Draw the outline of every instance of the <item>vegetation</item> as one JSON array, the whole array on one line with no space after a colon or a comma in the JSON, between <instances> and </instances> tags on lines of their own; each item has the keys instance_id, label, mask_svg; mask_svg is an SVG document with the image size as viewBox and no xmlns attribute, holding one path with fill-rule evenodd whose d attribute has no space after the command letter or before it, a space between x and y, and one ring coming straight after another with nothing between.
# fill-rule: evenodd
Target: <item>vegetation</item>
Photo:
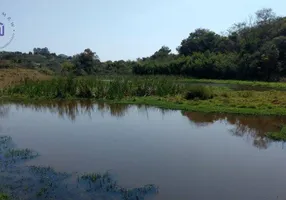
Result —
<instances>
[{"instance_id":1,"label":"vegetation","mask_svg":"<svg viewBox=\"0 0 286 200\"><path fill-rule=\"evenodd\" d=\"M9 200L9 196L5 194L1 193L0 194L0 200Z\"/></svg>"},{"instance_id":2,"label":"vegetation","mask_svg":"<svg viewBox=\"0 0 286 200\"><path fill-rule=\"evenodd\" d=\"M276 141L286 141L286 126L283 126L281 130L279 131L281 132L271 132L267 134L267 138L268 137L273 140Z\"/></svg>"},{"instance_id":3,"label":"vegetation","mask_svg":"<svg viewBox=\"0 0 286 200\"><path fill-rule=\"evenodd\" d=\"M163 46L150 57L139 58L135 61L110 61L102 62L96 52L88 48L81 53L72 56L52 54L48 48L34 48L32 52L27 53L15 52L0 52L0 70L17 70L21 68L30 68L47 74L60 75L64 77L50 79L50 75L45 76L41 72L41 78L37 79L29 76L16 81L7 81L5 73L0 80L1 86L0 95L7 98L52 99L86 99L101 100L125 103L134 103L154 105L167 108L212 112L220 112L254 114L276 114L285 115L285 102L286 98L284 92L265 89L258 91L251 87L248 91L235 90L231 87L197 86L188 83L236 84L248 86L256 86L279 89L286 89L286 83L268 81L284 81L286 73L286 18L278 16L270 9L263 9L256 12L251 20L233 25L224 36L203 28L197 29L181 42L177 49L178 54L173 54L170 48ZM12 86L14 82L23 84ZM138 76L132 77L131 73ZM231 79L241 79L239 81ZM158 77L153 75L163 76Z\"/></svg>"},{"instance_id":4,"label":"vegetation","mask_svg":"<svg viewBox=\"0 0 286 200\"><path fill-rule=\"evenodd\" d=\"M45 81L27 81L23 84L10 87L4 90L2 94L2 99L27 99L31 100L48 99L88 99L96 101L101 101L131 104L141 104L159 106L157 107L194 111L232 113L274 115L286 115L286 93L282 91L272 90L263 91L247 90L235 90L225 87L203 86L195 86L187 84L183 84L171 78L170 79L157 77L120 77L107 80L97 77L90 77L74 78L71 77L67 78L57 78Z\"/></svg>"},{"instance_id":5,"label":"vegetation","mask_svg":"<svg viewBox=\"0 0 286 200\"><path fill-rule=\"evenodd\" d=\"M271 81L279 81L283 80L286 74L286 17L277 16L272 10L267 8L257 11L254 16L250 17L248 21L235 24L229 29L226 34L218 34L206 28L199 28L189 34L187 38L183 39L177 49L178 54L173 54L170 48L163 46L151 56L147 57L139 58L135 61L128 60L110 61L101 62L99 56L89 48L86 49L81 53L71 56L60 54L51 53L47 47L43 48L34 48L32 52L27 53L15 52L0 52L0 68L22 67L45 71L49 70L56 74L70 75L119 74L154 75L180 75L190 77L212 79L229 79Z\"/></svg>"},{"instance_id":6,"label":"vegetation","mask_svg":"<svg viewBox=\"0 0 286 200\"><path fill-rule=\"evenodd\" d=\"M189 34L189 37L183 40L178 48L178 55L172 55L167 47L163 47L151 57L140 60L133 70L134 74L166 74L190 76L199 78L256 80L273 81L279 80L285 76L285 65L286 59L285 55L286 49L286 18L276 16L271 9L263 9L256 12L255 17L251 18L249 22L235 24L228 31L227 35L220 35L207 29L197 29L193 32Z\"/></svg>"},{"instance_id":7,"label":"vegetation","mask_svg":"<svg viewBox=\"0 0 286 200\"><path fill-rule=\"evenodd\" d=\"M209 88L211 87L201 86L192 86L187 92L185 95L185 99L189 100L193 100L195 99L200 100L198 99L204 100L213 98L213 93L211 89Z\"/></svg>"},{"instance_id":8,"label":"vegetation","mask_svg":"<svg viewBox=\"0 0 286 200\"><path fill-rule=\"evenodd\" d=\"M38 98L42 97L51 99L56 98L88 98L112 100L117 99L121 99L125 97L131 97L136 96L140 97L147 96L165 96L170 95L174 96L183 93L185 90L185 85L172 82L167 80L163 78L121 78L119 77L110 81L103 80L99 78L74 78L71 77L67 78L58 78L46 81L25 81L23 84L8 88L3 92L11 96L22 95L31 98Z\"/></svg>"},{"instance_id":9,"label":"vegetation","mask_svg":"<svg viewBox=\"0 0 286 200\"><path fill-rule=\"evenodd\" d=\"M76 175L72 173L56 172L52 167L36 166L26 166L21 163L24 162L29 158L30 159L35 158L35 152L27 149L17 149L11 148L15 145L12 142L12 138L7 136L0 136L0 169L1 173L0 184L0 200L6 200L11 199L15 200L22 199L92 199L100 195L104 199L113 199L114 195L119 199L143 199L147 195L154 195L159 191L156 185L147 185L139 188L127 189L117 184L117 183L109 173L106 173L102 175L94 173L81 175Z\"/></svg>"},{"instance_id":10,"label":"vegetation","mask_svg":"<svg viewBox=\"0 0 286 200\"><path fill-rule=\"evenodd\" d=\"M186 78L182 78L176 81L186 83L195 83L206 84L219 85L223 85L228 87L235 86L243 88L244 85L246 89L247 88L253 88L253 90L257 90L258 89L262 90L263 89L267 90L268 89L272 89L285 90L286 88L286 83L284 82L270 82L256 81L236 80L228 80L208 79L198 79Z\"/></svg>"},{"instance_id":11,"label":"vegetation","mask_svg":"<svg viewBox=\"0 0 286 200\"><path fill-rule=\"evenodd\" d=\"M23 82L23 81L27 79L32 80L48 80L51 76L40 72L35 70L30 69L16 68L12 68L10 69L0 69L0 90L3 88L8 87L12 85L18 84Z\"/></svg>"}]
</instances>

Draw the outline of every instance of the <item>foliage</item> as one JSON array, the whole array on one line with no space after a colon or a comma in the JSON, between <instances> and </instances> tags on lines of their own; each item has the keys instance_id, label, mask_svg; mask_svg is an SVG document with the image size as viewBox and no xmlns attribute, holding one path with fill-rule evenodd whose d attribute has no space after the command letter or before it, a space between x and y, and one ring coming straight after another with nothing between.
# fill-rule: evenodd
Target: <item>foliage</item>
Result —
<instances>
[{"instance_id":1,"label":"foliage","mask_svg":"<svg viewBox=\"0 0 286 200\"><path fill-rule=\"evenodd\" d=\"M161 59L151 60L154 55L149 58L144 58L138 64L133 66L133 73L141 75L146 74L185 75L200 78L232 79L251 80L277 81L286 75L286 36L286 18L276 16L272 9L262 9L255 13L255 18L251 18L248 22L237 23L230 29L227 35L220 35L210 30L201 28L190 33L188 38L182 40L181 44L177 49L179 54L175 56L165 56L164 60Z\"/></svg>"},{"instance_id":2,"label":"foliage","mask_svg":"<svg viewBox=\"0 0 286 200\"><path fill-rule=\"evenodd\" d=\"M144 104L152 105L167 108L188 110L193 111L234 113L251 114L276 115L286 115L286 95L285 91L281 91L268 89L251 87L246 90L238 88L230 88L223 86L215 86L195 87L192 82L183 82L176 78L170 77L171 78L153 76L131 77L121 77L86 77L74 78L70 77L62 78L56 78L52 80L44 81L26 81L24 84L4 89L2 99L26 99L30 100L53 99L86 99L98 101L103 100L109 102ZM260 84L265 87L267 83L257 83L253 82L253 85ZM279 88L282 83L274 83L278 86L268 83ZM185 95L192 90L190 97ZM241 80L239 83L243 83ZM250 82L245 83L250 84Z\"/></svg>"},{"instance_id":3,"label":"foliage","mask_svg":"<svg viewBox=\"0 0 286 200\"><path fill-rule=\"evenodd\" d=\"M44 48L34 48L33 51L34 54L47 55L51 54L50 53L49 49L46 47Z\"/></svg>"},{"instance_id":4,"label":"foliage","mask_svg":"<svg viewBox=\"0 0 286 200\"><path fill-rule=\"evenodd\" d=\"M9 196L5 194L1 193L0 194L0 200L9 200Z\"/></svg>"},{"instance_id":5,"label":"foliage","mask_svg":"<svg viewBox=\"0 0 286 200\"><path fill-rule=\"evenodd\" d=\"M199 99L204 100L213 98L213 94L211 89L209 87L205 86L194 86L190 88L186 94L185 97L188 100Z\"/></svg>"},{"instance_id":6,"label":"foliage","mask_svg":"<svg viewBox=\"0 0 286 200\"><path fill-rule=\"evenodd\" d=\"M84 52L74 56L73 61L73 62L75 66L75 71L76 75L80 75L93 74L96 72L96 68L97 66L100 62L99 58L96 54L96 53L91 51L91 49L85 49Z\"/></svg>"},{"instance_id":7,"label":"foliage","mask_svg":"<svg viewBox=\"0 0 286 200\"><path fill-rule=\"evenodd\" d=\"M45 81L32 81L28 80L23 84L14 86L6 89L5 93L9 95L25 95L31 98L38 98L42 97L51 98L67 98L71 97L82 98L107 99L121 99L128 96L150 96L154 95L161 96L172 95L176 95L186 91L185 85L171 81L166 80L165 78L149 77L138 78L134 77L128 77L124 78L118 77L111 80L106 80L98 77L88 78L79 78L67 77L65 78L55 78L51 80Z\"/></svg>"},{"instance_id":8,"label":"foliage","mask_svg":"<svg viewBox=\"0 0 286 200\"><path fill-rule=\"evenodd\" d=\"M67 56L63 54L56 55L55 53L51 53L47 47L43 48L34 48L33 52L26 53L16 52L0 52L0 68L22 67L49 70L57 74L65 75L100 75L105 74L126 75L132 73L138 75L177 75L188 76L197 78L220 79L229 79L271 81L281 81L286 75L286 17L279 17L269 8L264 8L256 12L254 17L251 17L246 21L234 24L225 34L218 34L206 28L199 28L190 33L187 38L183 39L177 49L178 54L174 54L169 47L164 45L148 57L139 58L135 61L127 60L109 61L101 62L97 54L87 47L82 53L72 56Z\"/></svg>"}]
</instances>

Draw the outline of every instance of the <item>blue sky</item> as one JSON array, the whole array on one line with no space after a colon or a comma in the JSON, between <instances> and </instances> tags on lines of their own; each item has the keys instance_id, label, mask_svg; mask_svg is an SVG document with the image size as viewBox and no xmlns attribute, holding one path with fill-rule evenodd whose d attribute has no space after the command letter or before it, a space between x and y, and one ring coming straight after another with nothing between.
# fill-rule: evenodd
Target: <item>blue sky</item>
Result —
<instances>
[{"instance_id":1,"label":"blue sky","mask_svg":"<svg viewBox=\"0 0 286 200\"><path fill-rule=\"evenodd\" d=\"M69 0L0 0L1 12L5 12L11 16L16 25L16 33L15 38L9 46L3 50L10 51L21 51L26 52L31 51L35 47L48 47L52 53L72 55L82 52L86 48L90 48L97 53L102 61L110 60L129 59L134 59L151 55L163 45L169 46L175 52L177 47L184 38L188 37L189 33L193 31L197 28L208 28L219 33L226 30L234 23L243 21L251 14L264 7L271 8L279 15L286 16L286 0L241 0L237 1L221 0L206 0L204 1L182 0Z\"/></svg>"}]
</instances>

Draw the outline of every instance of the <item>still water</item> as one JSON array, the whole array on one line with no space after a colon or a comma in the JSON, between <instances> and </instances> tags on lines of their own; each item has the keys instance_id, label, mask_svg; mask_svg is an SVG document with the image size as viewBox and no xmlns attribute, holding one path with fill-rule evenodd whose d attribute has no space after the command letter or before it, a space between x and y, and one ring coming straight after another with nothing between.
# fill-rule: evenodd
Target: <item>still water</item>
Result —
<instances>
[{"instance_id":1,"label":"still water","mask_svg":"<svg viewBox=\"0 0 286 200\"><path fill-rule=\"evenodd\" d=\"M165 110L151 107L141 106L94 104L87 102L49 102L51 103L27 104L13 103L2 105L0 113L0 129L1 135L10 135L19 148L30 148L39 152L41 156L28 162L27 165L34 165L51 166L58 171L73 172L104 172L108 170L122 186L129 188L150 184L156 184L159 188L159 193L149 199L164 200L207 200L211 199L220 200L263 200L286 199L286 152L283 143L270 141L264 137L266 132L279 130L279 125L286 124L286 118L278 117L257 117L215 114L210 114Z\"/></svg>"}]
</instances>

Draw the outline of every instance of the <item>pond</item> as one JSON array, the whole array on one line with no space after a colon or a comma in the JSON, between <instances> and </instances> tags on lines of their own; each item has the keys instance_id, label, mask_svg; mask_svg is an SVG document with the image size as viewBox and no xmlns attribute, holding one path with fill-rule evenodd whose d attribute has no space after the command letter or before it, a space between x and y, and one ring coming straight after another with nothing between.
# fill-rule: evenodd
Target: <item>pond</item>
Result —
<instances>
[{"instance_id":1,"label":"pond","mask_svg":"<svg viewBox=\"0 0 286 200\"><path fill-rule=\"evenodd\" d=\"M195 200L211 199L228 200L257 200L286 199L286 151L282 142L274 142L264 137L265 133L272 131L278 131L281 124L286 124L286 117L243 116L239 115L209 114L158 109L153 107L124 105L68 101L53 102L32 104L12 103L2 104L0 112L0 135L10 136L18 148L29 148L38 152L40 156L25 163L26 166L49 166L59 172L74 173L103 173L108 171L121 187L128 188L140 187L150 184L154 184L159 188L158 193L144 197L145 199L164 200L188 199Z\"/></svg>"}]
</instances>

